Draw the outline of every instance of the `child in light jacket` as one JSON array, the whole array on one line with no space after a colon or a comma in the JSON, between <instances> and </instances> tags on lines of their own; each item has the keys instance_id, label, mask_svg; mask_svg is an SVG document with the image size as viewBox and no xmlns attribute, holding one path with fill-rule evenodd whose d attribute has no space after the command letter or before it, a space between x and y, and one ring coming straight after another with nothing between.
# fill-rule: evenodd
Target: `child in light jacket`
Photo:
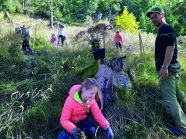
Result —
<instances>
[{"instance_id":1,"label":"child in light jacket","mask_svg":"<svg viewBox=\"0 0 186 139\"><path fill-rule=\"evenodd\" d=\"M78 135L82 130L88 138L94 137L95 132L95 128L92 120L87 120L87 112L88 114L90 110L91 111L95 119L100 125L104 130L107 130L107 137L109 137L113 138L114 136L112 132L112 130L109 123L105 118L102 113L96 101L95 96L98 92L98 95L100 99L101 105L101 110L103 107L103 101L101 93L98 85L96 80L92 78L89 78L79 85L74 85L70 90L69 95L65 102L62 112L61 116L60 121L61 124L64 129L61 135L60 135L59 139L69 139L78 138Z\"/></svg>"},{"instance_id":2,"label":"child in light jacket","mask_svg":"<svg viewBox=\"0 0 186 139\"><path fill-rule=\"evenodd\" d=\"M62 22L59 26L59 28L57 36L58 40L58 45L59 43L60 38L61 40L62 46L64 46L64 41L65 41L67 37L66 32L64 28L64 24L63 26Z\"/></svg>"}]
</instances>

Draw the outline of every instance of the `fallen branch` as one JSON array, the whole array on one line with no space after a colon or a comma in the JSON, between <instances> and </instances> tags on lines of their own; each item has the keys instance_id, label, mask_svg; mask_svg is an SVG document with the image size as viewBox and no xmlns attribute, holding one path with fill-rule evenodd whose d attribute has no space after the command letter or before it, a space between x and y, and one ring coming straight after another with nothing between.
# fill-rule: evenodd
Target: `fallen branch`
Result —
<instances>
[{"instance_id":1,"label":"fallen branch","mask_svg":"<svg viewBox=\"0 0 186 139\"><path fill-rule=\"evenodd\" d=\"M17 22L14 22L14 24L18 24L23 23L28 21L32 21L34 19L25 19L25 20Z\"/></svg>"},{"instance_id":2,"label":"fallen branch","mask_svg":"<svg viewBox=\"0 0 186 139\"><path fill-rule=\"evenodd\" d=\"M39 19L31 24L31 26L37 25L37 24L41 23L44 19L44 18L40 19Z\"/></svg>"}]
</instances>

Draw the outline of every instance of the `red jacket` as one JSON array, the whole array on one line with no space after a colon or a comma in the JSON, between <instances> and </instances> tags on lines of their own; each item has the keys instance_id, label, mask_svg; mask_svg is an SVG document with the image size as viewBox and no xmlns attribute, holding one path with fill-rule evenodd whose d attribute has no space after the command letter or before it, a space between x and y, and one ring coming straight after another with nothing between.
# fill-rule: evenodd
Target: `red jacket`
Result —
<instances>
[{"instance_id":1,"label":"red jacket","mask_svg":"<svg viewBox=\"0 0 186 139\"><path fill-rule=\"evenodd\" d=\"M123 44L123 40L121 35L118 33L115 35L114 41L117 42L121 42L121 44Z\"/></svg>"},{"instance_id":2,"label":"red jacket","mask_svg":"<svg viewBox=\"0 0 186 139\"><path fill-rule=\"evenodd\" d=\"M77 126L73 123L76 123L86 118L87 117L86 110L86 109L80 98L79 99L78 91L80 91L81 85L74 85L70 90L69 95L65 102L62 112L60 120L60 122L63 128L72 133L73 133L72 129ZM87 104L91 111L96 121L100 124L102 128L106 130L106 127L110 125L101 112L95 99L96 98L92 98Z\"/></svg>"}]
</instances>

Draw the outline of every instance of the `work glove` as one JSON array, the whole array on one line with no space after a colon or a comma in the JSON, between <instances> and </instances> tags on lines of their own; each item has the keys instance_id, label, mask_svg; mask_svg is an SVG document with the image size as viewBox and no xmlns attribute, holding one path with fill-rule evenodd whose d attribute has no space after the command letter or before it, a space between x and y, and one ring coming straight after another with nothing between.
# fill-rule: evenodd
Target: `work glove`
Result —
<instances>
[{"instance_id":1,"label":"work glove","mask_svg":"<svg viewBox=\"0 0 186 139\"><path fill-rule=\"evenodd\" d=\"M114 137L114 135L112 131L111 127L108 126L106 129L107 131L107 138L109 138L113 139Z\"/></svg>"},{"instance_id":2,"label":"work glove","mask_svg":"<svg viewBox=\"0 0 186 139\"><path fill-rule=\"evenodd\" d=\"M28 52L30 50L26 48L26 52Z\"/></svg>"},{"instance_id":3,"label":"work glove","mask_svg":"<svg viewBox=\"0 0 186 139\"><path fill-rule=\"evenodd\" d=\"M84 131L80 130L82 129L77 128L73 128L73 133L75 138L77 139L86 138Z\"/></svg>"}]
</instances>

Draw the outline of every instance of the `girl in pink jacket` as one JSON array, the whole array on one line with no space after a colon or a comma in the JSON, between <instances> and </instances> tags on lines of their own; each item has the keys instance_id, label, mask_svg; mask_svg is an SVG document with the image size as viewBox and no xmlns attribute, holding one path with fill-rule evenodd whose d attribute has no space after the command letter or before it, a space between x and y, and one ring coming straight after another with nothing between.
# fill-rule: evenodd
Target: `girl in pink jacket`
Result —
<instances>
[{"instance_id":1,"label":"girl in pink jacket","mask_svg":"<svg viewBox=\"0 0 186 139\"><path fill-rule=\"evenodd\" d=\"M101 112L95 99L95 96L97 92L100 99L101 105L101 110L103 107L103 101L101 93L98 85L96 80L92 78L88 78L80 85L74 85L70 90L69 95L65 102L62 112L61 116L60 121L61 124L64 129L62 133L59 138L60 139L69 139L78 138L79 132L83 131L88 138L94 137L95 132L95 128L93 125L93 121L91 120L87 120L87 112L88 114L90 109L95 119L100 125L104 130L107 130L107 137L109 137L113 138L114 136L112 132L112 130L109 123L105 118Z\"/></svg>"},{"instance_id":2,"label":"girl in pink jacket","mask_svg":"<svg viewBox=\"0 0 186 139\"><path fill-rule=\"evenodd\" d=\"M120 48L121 53L122 52L122 48L123 42L122 36L120 35L119 30L115 32L117 33L116 34L114 40L116 47L118 50Z\"/></svg>"}]
</instances>

